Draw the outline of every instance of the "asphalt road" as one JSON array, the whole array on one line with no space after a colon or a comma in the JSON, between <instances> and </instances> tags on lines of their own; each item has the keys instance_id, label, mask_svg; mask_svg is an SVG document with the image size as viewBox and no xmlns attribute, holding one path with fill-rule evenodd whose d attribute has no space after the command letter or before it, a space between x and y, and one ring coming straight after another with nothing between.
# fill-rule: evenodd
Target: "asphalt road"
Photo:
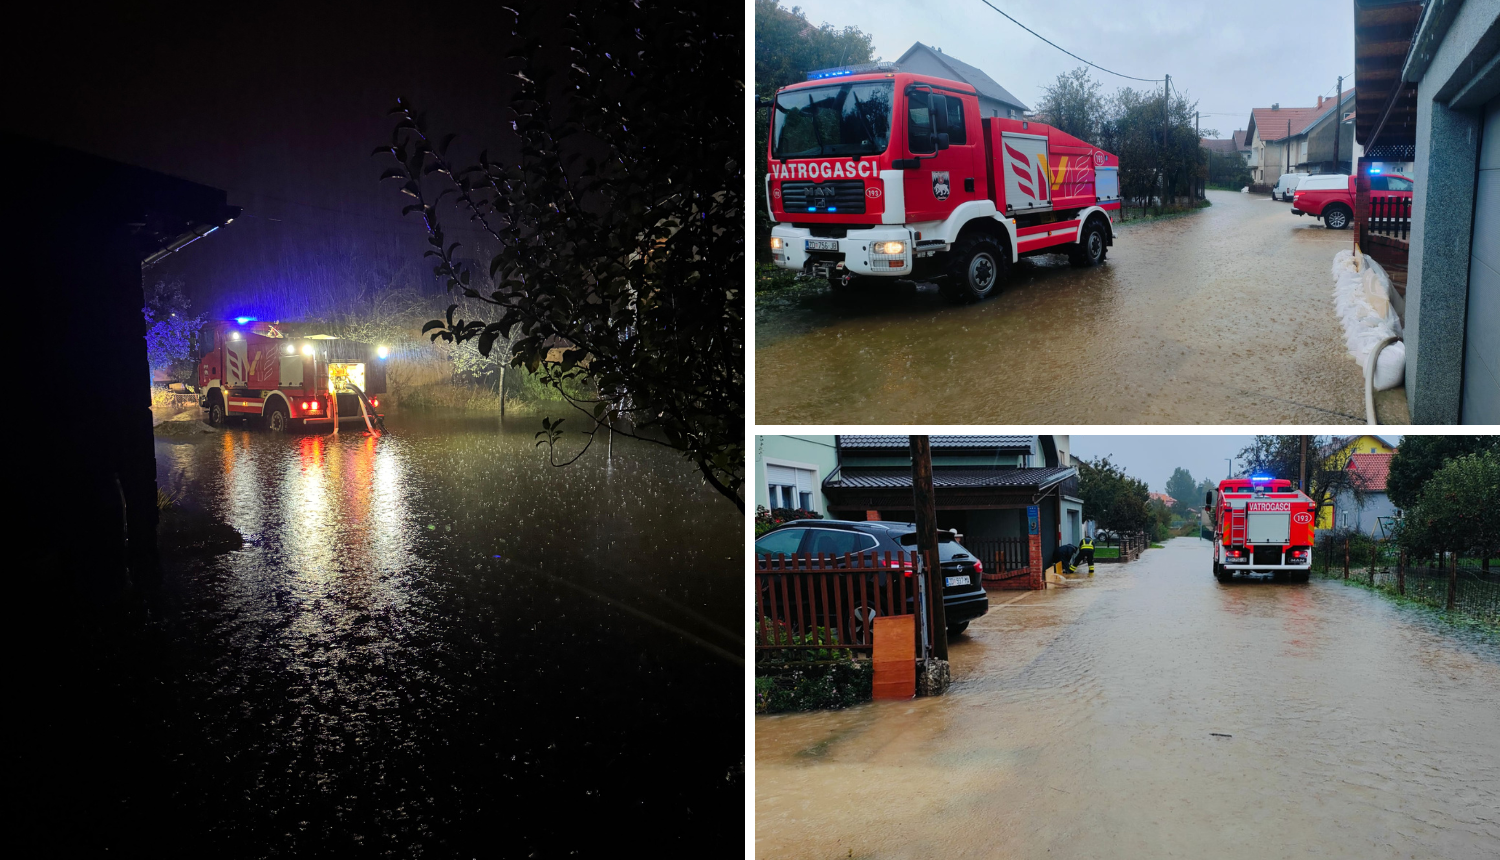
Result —
<instances>
[{"instance_id":1,"label":"asphalt road","mask_svg":"<svg viewBox=\"0 0 1500 860\"><path fill-rule=\"evenodd\" d=\"M1452 626L1429 610L1403 606L1342 582L1218 584L1211 576L1209 543L1184 537L1127 564L1102 564L1092 582L1044 592L994 593L991 610L950 648L955 684L945 697L866 704L842 711L759 717L755 723L756 857L767 858L1346 858L1495 858L1500 846L1500 639Z\"/></svg>"},{"instance_id":2,"label":"asphalt road","mask_svg":"<svg viewBox=\"0 0 1500 860\"><path fill-rule=\"evenodd\" d=\"M1188 215L1123 225L1103 267L1074 270L1060 254L1021 260L1002 294L975 306L949 307L932 287L907 284L847 300L813 289L757 294L755 416L760 424L869 423L1166 423L1171 424L1364 423L1362 368L1348 355L1331 300L1333 255L1353 242L1350 231L1331 231L1309 218L1292 216L1289 205L1257 195L1210 191L1211 207ZM1383 394L1378 405L1382 422L1406 423L1404 389Z\"/></svg>"}]
</instances>

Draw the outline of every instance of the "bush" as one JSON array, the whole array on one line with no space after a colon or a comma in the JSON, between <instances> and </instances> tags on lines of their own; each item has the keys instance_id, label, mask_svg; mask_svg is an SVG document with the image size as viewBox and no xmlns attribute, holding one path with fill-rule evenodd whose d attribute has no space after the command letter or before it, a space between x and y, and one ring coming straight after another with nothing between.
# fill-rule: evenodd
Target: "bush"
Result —
<instances>
[{"instance_id":1,"label":"bush","mask_svg":"<svg viewBox=\"0 0 1500 860\"><path fill-rule=\"evenodd\" d=\"M789 666L757 676L755 680L756 713L770 713L844 708L871 699L874 666L870 662L849 660L833 663Z\"/></svg>"},{"instance_id":2,"label":"bush","mask_svg":"<svg viewBox=\"0 0 1500 860\"><path fill-rule=\"evenodd\" d=\"M801 509L780 508L768 510L763 506L757 506L755 524L755 534L757 538L779 525L786 522L804 519L823 519L822 515L812 511Z\"/></svg>"}]
</instances>

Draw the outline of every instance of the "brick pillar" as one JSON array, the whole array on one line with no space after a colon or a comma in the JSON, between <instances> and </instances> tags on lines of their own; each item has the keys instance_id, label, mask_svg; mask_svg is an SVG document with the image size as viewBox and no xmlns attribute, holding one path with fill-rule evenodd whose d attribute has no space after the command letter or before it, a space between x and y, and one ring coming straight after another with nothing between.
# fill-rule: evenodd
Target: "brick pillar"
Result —
<instances>
[{"instance_id":1,"label":"brick pillar","mask_svg":"<svg viewBox=\"0 0 1500 860\"><path fill-rule=\"evenodd\" d=\"M1037 591L1045 587L1042 558L1042 542L1039 534L1031 534L1029 538L1029 550L1030 564L1029 587Z\"/></svg>"},{"instance_id":2,"label":"brick pillar","mask_svg":"<svg viewBox=\"0 0 1500 860\"><path fill-rule=\"evenodd\" d=\"M880 512L877 510L867 510L866 515L867 521L880 521L881 519Z\"/></svg>"}]
</instances>

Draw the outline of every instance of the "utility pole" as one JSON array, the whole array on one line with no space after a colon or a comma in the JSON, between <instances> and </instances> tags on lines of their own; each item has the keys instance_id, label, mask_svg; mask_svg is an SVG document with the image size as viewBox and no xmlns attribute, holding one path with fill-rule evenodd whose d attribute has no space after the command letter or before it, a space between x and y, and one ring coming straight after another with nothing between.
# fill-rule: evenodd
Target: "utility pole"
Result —
<instances>
[{"instance_id":1,"label":"utility pole","mask_svg":"<svg viewBox=\"0 0 1500 860\"><path fill-rule=\"evenodd\" d=\"M1336 173L1340 162L1340 141L1342 126L1342 118L1341 101L1343 76L1339 76L1336 90L1334 110L1335 114L1334 133L1334 173Z\"/></svg>"},{"instance_id":2,"label":"utility pole","mask_svg":"<svg viewBox=\"0 0 1500 860\"><path fill-rule=\"evenodd\" d=\"M1200 113L1195 111L1195 138L1199 141L1199 145L1201 149ZM1210 167L1211 167L1212 150L1209 151ZM1196 158L1195 161L1195 168L1194 172L1196 175Z\"/></svg>"},{"instance_id":3,"label":"utility pole","mask_svg":"<svg viewBox=\"0 0 1500 860\"><path fill-rule=\"evenodd\" d=\"M1167 155L1168 138L1170 125L1170 74L1164 74L1163 127L1163 134L1161 151L1163 165L1159 172L1160 182L1160 193L1158 210L1159 214L1165 204L1166 189L1165 162Z\"/></svg>"},{"instance_id":4,"label":"utility pole","mask_svg":"<svg viewBox=\"0 0 1500 860\"><path fill-rule=\"evenodd\" d=\"M930 437L926 435L911 435L909 441L916 531L919 554L923 561L922 568L925 574L925 590L933 621L932 638L935 658L947 661L948 655L942 574L939 558L935 511L935 494L933 483Z\"/></svg>"},{"instance_id":5,"label":"utility pole","mask_svg":"<svg viewBox=\"0 0 1500 860\"><path fill-rule=\"evenodd\" d=\"M1284 140L1284 173L1291 173L1290 160L1290 121L1288 118L1286 137Z\"/></svg>"},{"instance_id":6,"label":"utility pole","mask_svg":"<svg viewBox=\"0 0 1500 860\"><path fill-rule=\"evenodd\" d=\"M1306 478L1307 464L1307 453L1308 437L1301 434L1300 439L1301 454L1300 463L1299 490L1305 494L1307 490Z\"/></svg>"}]
</instances>

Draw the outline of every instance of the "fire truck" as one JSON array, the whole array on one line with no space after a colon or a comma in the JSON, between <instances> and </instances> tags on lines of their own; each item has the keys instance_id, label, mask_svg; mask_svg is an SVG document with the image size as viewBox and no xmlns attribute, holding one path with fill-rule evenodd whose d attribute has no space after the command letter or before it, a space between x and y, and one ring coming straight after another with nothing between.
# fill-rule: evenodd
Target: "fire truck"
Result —
<instances>
[{"instance_id":1,"label":"fire truck","mask_svg":"<svg viewBox=\"0 0 1500 860\"><path fill-rule=\"evenodd\" d=\"M1205 502L1214 531L1215 555L1213 571L1219 582L1228 582L1238 573L1271 573L1276 580L1306 582L1310 574L1316 510L1316 503L1307 495L1293 488L1290 480L1259 476L1221 481L1217 490L1209 493Z\"/></svg>"},{"instance_id":2,"label":"fire truck","mask_svg":"<svg viewBox=\"0 0 1500 860\"><path fill-rule=\"evenodd\" d=\"M380 423L379 395L385 393L387 349L323 334L290 335L278 324L244 318L208 323L192 339L198 366L199 403L210 426L221 426L231 419L259 418L267 429L280 433L301 427L314 428L348 421Z\"/></svg>"},{"instance_id":3,"label":"fire truck","mask_svg":"<svg viewBox=\"0 0 1500 860\"><path fill-rule=\"evenodd\" d=\"M1113 216L1121 207L1117 157L1045 124L1021 118L981 117L977 91L967 83L899 71L889 62L813 72L808 80L779 90L772 102L764 193L772 220L772 253L774 265L827 278L837 291L855 291L879 278L934 278L950 301L963 304L997 293L1012 264L1025 255L1066 252L1078 267L1102 264L1114 239Z\"/></svg>"}]
</instances>

